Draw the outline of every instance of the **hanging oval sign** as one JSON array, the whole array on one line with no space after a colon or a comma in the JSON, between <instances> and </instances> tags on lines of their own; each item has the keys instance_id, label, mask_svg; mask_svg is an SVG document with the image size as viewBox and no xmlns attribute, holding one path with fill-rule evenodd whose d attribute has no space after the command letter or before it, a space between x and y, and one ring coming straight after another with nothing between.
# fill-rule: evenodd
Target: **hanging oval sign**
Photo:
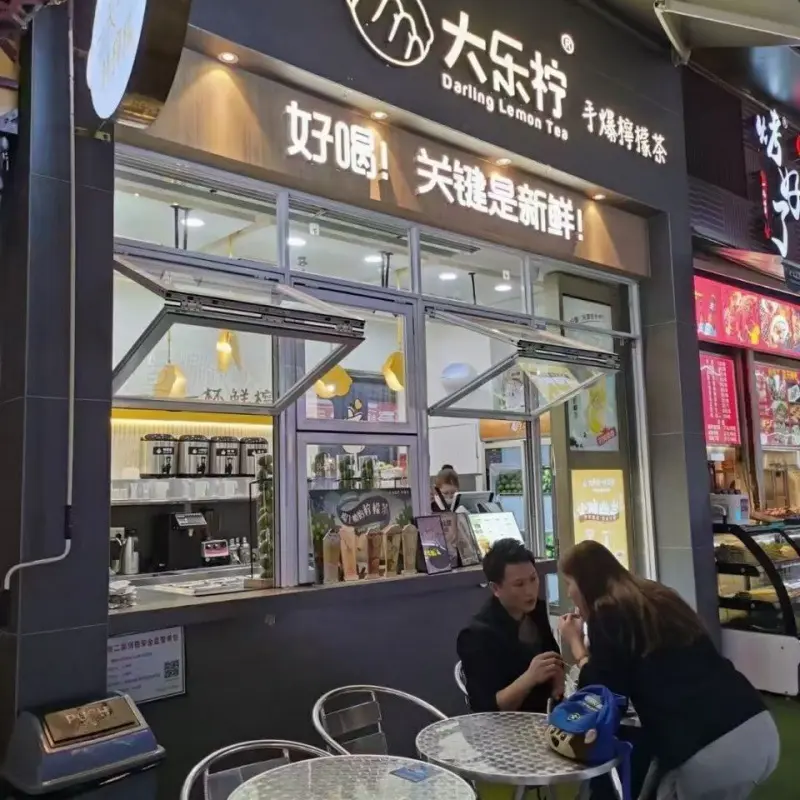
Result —
<instances>
[{"instance_id":1,"label":"hanging oval sign","mask_svg":"<svg viewBox=\"0 0 800 800\"><path fill-rule=\"evenodd\" d=\"M175 77L186 37L191 9L191 0L97 0L93 20L91 44L88 52L86 77L94 111L101 120L110 119L144 129L154 122L167 99Z\"/></svg>"}]
</instances>

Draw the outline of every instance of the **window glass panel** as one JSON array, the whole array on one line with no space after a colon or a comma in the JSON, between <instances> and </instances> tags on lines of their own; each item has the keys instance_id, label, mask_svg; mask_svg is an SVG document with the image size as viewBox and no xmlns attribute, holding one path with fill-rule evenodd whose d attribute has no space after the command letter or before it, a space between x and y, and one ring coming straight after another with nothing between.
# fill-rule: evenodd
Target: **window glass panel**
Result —
<instances>
[{"instance_id":1,"label":"window glass panel","mask_svg":"<svg viewBox=\"0 0 800 800\"><path fill-rule=\"evenodd\" d=\"M416 548L406 548L405 561L403 556L402 529L413 522L412 499L409 481L408 447L388 444L363 445L354 440L350 445L307 445L305 455L307 468L309 537L309 552L319 583L334 583L396 575L402 572L415 573Z\"/></svg>"},{"instance_id":2,"label":"window glass panel","mask_svg":"<svg viewBox=\"0 0 800 800\"><path fill-rule=\"evenodd\" d=\"M306 272L371 285L397 289L410 289L410 263L407 229L400 225L364 219L354 214L326 209L294 200L290 209L289 251L291 268L299 272Z\"/></svg>"},{"instance_id":3,"label":"window glass panel","mask_svg":"<svg viewBox=\"0 0 800 800\"><path fill-rule=\"evenodd\" d=\"M516 312L524 310L523 273L523 262L520 257L497 248L452 240L423 232L421 239L422 288L424 293L470 304L502 309Z\"/></svg>"},{"instance_id":4,"label":"window glass panel","mask_svg":"<svg viewBox=\"0 0 800 800\"><path fill-rule=\"evenodd\" d=\"M119 390L116 397L139 398L154 398L177 401L196 400L219 404L264 405L272 403L272 338L261 334L174 323Z\"/></svg>"},{"instance_id":5,"label":"window glass panel","mask_svg":"<svg viewBox=\"0 0 800 800\"><path fill-rule=\"evenodd\" d=\"M384 312L366 312L360 309L347 309L347 312L365 319L365 340L341 362L318 381L306 394L306 414L308 419L379 423L403 423L409 420L405 390L407 369L404 345L404 317ZM306 370L320 363L331 352L332 346L321 342L305 341Z\"/></svg>"},{"instance_id":6,"label":"window glass panel","mask_svg":"<svg viewBox=\"0 0 800 800\"><path fill-rule=\"evenodd\" d=\"M277 263L277 230L274 198L255 199L239 197L232 193L208 188L188 180L177 180L118 168L115 184L115 236L170 247L219 256Z\"/></svg>"}]
</instances>

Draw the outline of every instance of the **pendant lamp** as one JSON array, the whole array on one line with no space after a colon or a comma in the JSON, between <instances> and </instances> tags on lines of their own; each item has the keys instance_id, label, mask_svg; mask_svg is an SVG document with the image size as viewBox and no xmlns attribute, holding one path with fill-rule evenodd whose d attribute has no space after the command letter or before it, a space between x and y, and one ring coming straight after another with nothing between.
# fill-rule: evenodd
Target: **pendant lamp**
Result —
<instances>
[{"instance_id":1,"label":"pendant lamp","mask_svg":"<svg viewBox=\"0 0 800 800\"><path fill-rule=\"evenodd\" d=\"M216 345L218 370L223 374L227 372L232 362L241 369L239 342L236 332L228 330L221 330Z\"/></svg>"},{"instance_id":2,"label":"pendant lamp","mask_svg":"<svg viewBox=\"0 0 800 800\"><path fill-rule=\"evenodd\" d=\"M388 356L382 368L382 374L387 385L392 391L397 392L404 391L405 385L405 361L404 354L402 350L403 342L403 325L402 318L398 316L397 321L397 349ZM401 275L405 270L399 270L396 274L396 285L399 290L401 281Z\"/></svg>"},{"instance_id":3,"label":"pendant lamp","mask_svg":"<svg viewBox=\"0 0 800 800\"><path fill-rule=\"evenodd\" d=\"M348 394L352 386L352 379L347 371L341 365L336 365L318 380L314 383L314 390L317 396L321 399L331 399L337 397L343 397Z\"/></svg>"},{"instance_id":4,"label":"pendant lamp","mask_svg":"<svg viewBox=\"0 0 800 800\"><path fill-rule=\"evenodd\" d=\"M172 363L171 356L171 330L167 334L167 344L168 350L167 357L167 361L158 374L154 387L154 396L158 398L167 398L178 399L186 397L187 385L187 380L184 373L177 365Z\"/></svg>"}]
</instances>

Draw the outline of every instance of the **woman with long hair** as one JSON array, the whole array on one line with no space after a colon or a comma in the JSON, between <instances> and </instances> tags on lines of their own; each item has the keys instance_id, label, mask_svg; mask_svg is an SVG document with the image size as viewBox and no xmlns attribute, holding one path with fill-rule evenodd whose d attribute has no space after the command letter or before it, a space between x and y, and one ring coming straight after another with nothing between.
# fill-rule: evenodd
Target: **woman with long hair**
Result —
<instances>
[{"instance_id":1,"label":"woman with long hair","mask_svg":"<svg viewBox=\"0 0 800 800\"><path fill-rule=\"evenodd\" d=\"M578 611L561 618L559 626L563 646L568 646L580 670L579 685L601 684L629 699L639 715L646 744L658 764L658 800L743 800L775 770L779 755L779 733L757 690L717 650L696 613L674 591L658 583L633 576L605 547L594 541L584 541L567 553L560 564L570 598ZM587 627L588 650L584 634L584 621Z\"/></svg>"}]
</instances>

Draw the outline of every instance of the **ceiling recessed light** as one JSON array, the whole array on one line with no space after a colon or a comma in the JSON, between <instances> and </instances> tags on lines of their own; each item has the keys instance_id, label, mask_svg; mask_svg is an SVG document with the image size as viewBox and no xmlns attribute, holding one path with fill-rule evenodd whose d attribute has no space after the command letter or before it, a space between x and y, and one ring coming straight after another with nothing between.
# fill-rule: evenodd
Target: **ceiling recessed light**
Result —
<instances>
[{"instance_id":1,"label":"ceiling recessed light","mask_svg":"<svg viewBox=\"0 0 800 800\"><path fill-rule=\"evenodd\" d=\"M499 167L505 167L510 166L512 162L510 158L502 157L495 160L495 164Z\"/></svg>"},{"instance_id":2,"label":"ceiling recessed light","mask_svg":"<svg viewBox=\"0 0 800 800\"><path fill-rule=\"evenodd\" d=\"M306 240L301 237L297 236L290 236L287 241L289 247L304 247L306 244Z\"/></svg>"},{"instance_id":3,"label":"ceiling recessed light","mask_svg":"<svg viewBox=\"0 0 800 800\"><path fill-rule=\"evenodd\" d=\"M597 193L592 196L592 200L598 201L602 201L606 199L606 195L602 193Z\"/></svg>"},{"instance_id":4,"label":"ceiling recessed light","mask_svg":"<svg viewBox=\"0 0 800 800\"><path fill-rule=\"evenodd\" d=\"M386 120L388 118L388 114L383 111L377 110L372 112L370 116L373 120L380 121Z\"/></svg>"},{"instance_id":5,"label":"ceiling recessed light","mask_svg":"<svg viewBox=\"0 0 800 800\"><path fill-rule=\"evenodd\" d=\"M218 55L218 59L222 62L226 64L235 64L239 62L239 57L234 53L228 51L224 51Z\"/></svg>"},{"instance_id":6,"label":"ceiling recessed light","mask_svg":"<svg viewBox=\"0 0 800 800\"><path fill-rule=\"evenodd\" d=\"M456 273L452 272L441 272L438 277L442 281L453 281L457 279Z\"/></svg>"},{"instance_id":7,"label":"ceiling recessed light","mask_svg":"<svg viewBox=\"0 0 800 800\"><path fill-rule=\"evenodd\" d=\"M501 292L503 293L511 291L513 287L508 283L500 283L495 286L494 289L497 292Z\"/></svg>"},{"instance_id":8,"label":"ceiling recessed light","mask_svg":"<svg viewBox=\"0 0 800 800\"><path fill-rule=\"evenodd\" d=\"M190 216L185 218L182 222L186 227L193 228L199 228L204 226L205 222L201 219L197 217Z\"/></svg>"},{"instance_id":9,"label":"ceiling recessed light","mask_svg":"<svg viewBox=\"0 0 800 800\"><path fill-rule=\"evenodd\" d=\"M381 255L377 254L373 254L365 257L364 260L365 263L374 264L378 264L382 263L383 259Z\"/></svg>"}]
</instances>

